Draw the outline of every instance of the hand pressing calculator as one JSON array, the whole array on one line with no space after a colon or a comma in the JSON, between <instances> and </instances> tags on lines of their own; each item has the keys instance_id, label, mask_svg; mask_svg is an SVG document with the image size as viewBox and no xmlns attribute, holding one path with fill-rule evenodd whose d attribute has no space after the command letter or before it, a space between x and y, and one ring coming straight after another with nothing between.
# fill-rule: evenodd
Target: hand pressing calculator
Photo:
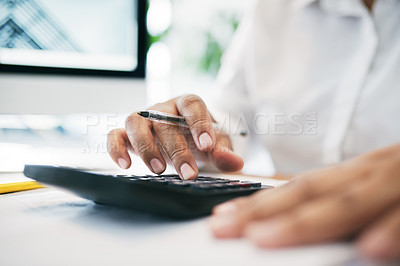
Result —
<instances>
[{"instance_id":1,"label":"hand pressing calculator","mask_svg":"<svg viewBox=\"0 0 400 266\"><path fill-rule=\"evenodd\" d=\"M181 180L179 176L174 174L170 175L145 175L141 176L131 175L109 175L99 174L71 168L39 165L26 165L24 171L25 176L46 184L53 185L67 189L82 197L93 201L100 204L122 207L169 217L183 219L194 218L204 216L210 214L214 206L225 201L238 197L249 195L261 189L272 187L268 186L264 186L260 183L209 177L207 176L199 176L194 180Z\"/></svg>"}]
</instances>

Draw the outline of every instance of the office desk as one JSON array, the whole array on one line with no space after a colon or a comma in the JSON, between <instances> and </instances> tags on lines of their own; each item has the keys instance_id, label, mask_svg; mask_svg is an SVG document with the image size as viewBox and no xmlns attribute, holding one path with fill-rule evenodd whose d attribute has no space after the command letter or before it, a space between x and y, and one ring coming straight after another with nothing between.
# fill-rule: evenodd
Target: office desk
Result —
<instances>
[{"instance_id":1,"label":"office desk","mask_svg":"<svg viewBox=\"0 0 400 266\"><path fill-rule=\"evenodd\" d=\"M374 265L360 261L352 244L346 243L337 243L278 250L260 250L243 239L229 240L218 240L212 237L207 222L207 218L188 221L174 221L131 211L96 204L55 188L46 188L29 191L0 195L0 231L0 265L141 265L297 265Z\"/></svg>"}]
</instances>

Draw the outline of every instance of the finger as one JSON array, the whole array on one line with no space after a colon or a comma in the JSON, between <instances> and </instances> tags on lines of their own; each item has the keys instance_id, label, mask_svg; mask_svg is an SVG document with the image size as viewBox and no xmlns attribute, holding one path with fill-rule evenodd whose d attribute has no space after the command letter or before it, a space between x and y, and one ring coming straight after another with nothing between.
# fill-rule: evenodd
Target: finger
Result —
<instances>
[{"instance_id":1,"label":"finger","mask_svg":"<svg viewBox=\"0 0 400 266\"><path fill-rule=\"evenodd\" d=\"M115 163L117 163L120 167L124 169L128 169L130 167L131 163L131 159L129 155L128 150L127 143L129 143L128 137L125 129L116 129L109 132L107 140L107 148L108 152Z\"/></svg>"},{"instance_id":2,"label":"finger","mask_svg":"<svg viewBox=\"0 0 400 266\"><path fill-rule=\"evenodd\" d=\"M187 95L178 98L176 104L178 112L184 117L189 127L194 140L199 150L204 151L210 151L214 147L216 140L216 136L213 128L212 121L207 108L205 104L201 98L195 95Z\"/></svg>"},{"instance_id":3,"label":"finger","mask_svg":"<svg viewBox=\"0 0 400 266\"><path fill-rule=\"evenodd\" d=\"M386 260L391 260L400 258L400 203L397 206L387 212L385 216L369 226L361 236L358 241L358 245L362 253L366 256L373 259Z\"/></svg>"},{"instance_id":4,"label":"finger","mask_svg":"<svg viewBox=\"0 0 400 266\"><path fill-rule=\"evenodd\" d=\"M320 196L334 193L338 190L341 190L344 184L350 185L349 179L349 175L346 171L347 166L344 165L333 168L328 168L321 170L310 172L297 177L287 184L277 189L269 189L258 192L251 196L239 201L230 201L218 206L214 208L214 219L212 219L211 227L216 237L237 237L242 234L244 225L250 221L267 218L290 209L303 202Z\"/></svg>"},{"instance_id":5,"label":"finger","mask_svg":"<svg viewBox=\"0 0 400 266\"><path fill-rule=\"evenodd\" d=\"M211 230L215 237L220 238L232 238L241 237L243 228L245 224L244 221L239 218L242 217L238 215L240 208L248 205L249 201L249 197L241 197L224 203L214 208L212 212L213 216L209 220L209 225Z\"/></svg>"},{"instance_id":6,"label":"finger","mask_svg":"<svg viewBox=\"0 0 400 266\"><path fill-rule=\"evenodd\" d=\"M154 131L164 151L170 159L176 170L182 179L187 180L196 178L198 174L198 168L192 153L187 143L184 135L183 135L178 127L166 124L160 123L154 123L153 125Z\"/></svg>"},{"instance_id":7,"label":"finger","mask_svg":"<svg viewBox=\"0 0 400 266\"><path fill-rule=\"evenodd\" d=\"M138 115L139 114L134 113L126 119L125 125L127 132L127 136L132 147L135 153L140 156L143 161L151 171L157 174L164 172L166 164L157 146L152 133L151 128L151 123Z\"/></svg>"},{"instance_id":8,"label":"finger","mask_svg":"<svg viewBox=\"0 0 400 266\"><path fill-rule=\"evenodd\" d=\"M399 196L397 188L390 188L393 184L382 187L387 193L379 197L370 197L382 181L378 178L353 186L343 193L319 198L306 202L291 210L261 221L254 221L248 224L245 229L244 234L258 245L262 247L268 247L272 248L296 245L309 244L340 239L359 230L380 214L396 201Z\"/></svg>"},{"instance_id":9,"label":"finger","mask_svg":"<svg viewBox=\"0 0 400 266\"><path fill-rule=\"evenodd\" d=\"M232 145L229 136L220 134L218 134L216 143L213 150L209 154L209 160L220 170L226 172L234 172L239 171L244 167L244 162L242 158L233 152Z\"/></svg>"}]
</instances>

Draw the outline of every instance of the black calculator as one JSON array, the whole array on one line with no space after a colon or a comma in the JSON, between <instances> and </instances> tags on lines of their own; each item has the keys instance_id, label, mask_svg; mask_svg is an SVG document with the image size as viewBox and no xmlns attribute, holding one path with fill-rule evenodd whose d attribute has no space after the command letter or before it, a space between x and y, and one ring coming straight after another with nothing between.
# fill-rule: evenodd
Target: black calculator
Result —
<instances>
[{"instance_id":1,"label":"black calculator","mask_svg":"<svg viewBox=\"0 0 400 266\"><path fill-rule=\"evenodd\" d=\"M122 207L169 217L173 218L184 219L194 218L204 216L210 214L214 206L226 201L237 197L249 195L261 189L272 188L269 186L264 186L260 183L210 177L208 176L199 176L194 180L181 180L179 176L174 174L152 175L110 175L100 174L72 168L51 166L35 165L26 165L24 169L25 176L36 180L42 183L57 186L69 190L82 197L93 201L96 203L115 206Z\"/></svg>"}]
</instances>

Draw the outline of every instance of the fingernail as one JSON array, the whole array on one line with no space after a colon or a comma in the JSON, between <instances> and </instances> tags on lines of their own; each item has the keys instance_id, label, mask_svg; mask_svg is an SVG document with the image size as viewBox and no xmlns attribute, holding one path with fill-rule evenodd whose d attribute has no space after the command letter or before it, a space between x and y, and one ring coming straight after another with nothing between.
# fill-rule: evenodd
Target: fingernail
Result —
<instances>
[{"instance_id":1,"label":"fingernail","mask_svg":"<svg viewBox=\"0 0 400 266\"><path fill-rule=\"evenodd\" d=\"M153 158L150 162L150 164L152 168L153 172L157 173L161 173L164 169L164 165L163 164L159 159L155 158Z\"/></svg>"},{"instance_id":2,"label":"fingernail","mask_svg":"<svg viewBox=\"0 0 400 266\"><path fill-rule=\"evenodd\" d=\"M211 136L207 133L205 132L201 134L199 138L199 141L201 149L206 149L213 145L212 144L213 142Z\"/></svg>"},{"instance_id":3,"label":"fingernail","mask_svg":"<svg viewBox=\"0 0 400 266\"><path fill-rule=\"evenodd\" d=\"M193 169L188 163L184 163L184 165L183 163L180 169L181 171L182 178L185 180L189 179L195 175L195 171Z\"/></svg>"},{"instance_id":4,"label":"fingernail","mask_svg":"<svg viewBox=\"0 0 400 266\"><path fill-rule=\"evenodd\" d=\"M240 227L237 221L236 220L233 216L228 216L225 215L221 216L215 216L210 218L210 223L209 223L212 230L217 237L236 237L240 236Z\"/></svg>"},{"instance_id":5,"label":"fingernail","mask_svg":"<svg viewBox=\"0 0 400 266\"><path fill-rule=\"evenodd\" d=\"M237 207L235 203L231 202L228 202L221 204L217 206L216 207L214 211L215 214L219 215L223 215L232 214L236 212L237 211Z\"/></svg>"},{"instance_id":6,"label":"fingernail","mask_svg":"<svg viewBox=\"0 0 400 266\"><path fill-rule=\"evenodd\" d=\"M123 158L119 158L118 160L118 164L119 164L121 168L126 169L127 169L129 165L128 164L127 160L126 160Z\"/></svg>"}]
</instances>

